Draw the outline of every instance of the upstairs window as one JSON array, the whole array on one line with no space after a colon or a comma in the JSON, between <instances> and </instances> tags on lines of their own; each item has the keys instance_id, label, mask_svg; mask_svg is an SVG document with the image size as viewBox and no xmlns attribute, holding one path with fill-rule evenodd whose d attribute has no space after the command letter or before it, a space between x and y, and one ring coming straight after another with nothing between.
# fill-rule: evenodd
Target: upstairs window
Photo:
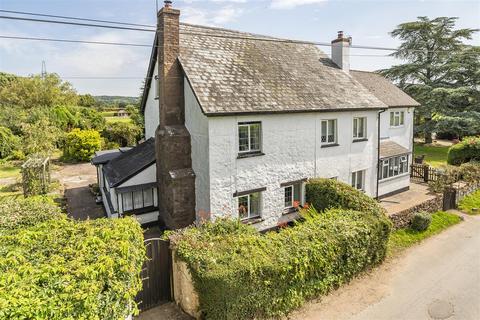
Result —
<instances>
[{"instance_id":1,"label":"upstairs window","mask_svg":"<svg viewBox=\"0 0 480 320\"><path fill-rule=\"evenodd\" d=\"M251 194L243 195L238 197L238 215L241 220L245 220L253 218L260 217L260 206L261 192L256 192Z\"/></svg>"},{"instance_id":2,"label":"upstairs window","mask_svg":"<svg viewBox=\"0 0 480 320\"><path fill-rule=\"evenodd\" d=\"M352 172L352 181L351 185L358 190L362 190L363 191L365 187L365 170L361 170L361 171Z\"/></svg>"},{"instance_id":3,"label":"upstairs window","mask_svg":"<svg viewBox=\"0 0 480 320\"><path fill-rule=\"evenodd\" d=\"M322 120L321 123L321 144L324 145L332 145L337 143L337 122L336 118L331 120Z\"/></svg>"},{"instance_id":4,"label":"upstairs window","mask_svg":"<svg viewBox=\"0 0 480 320\"><path fill-rule=\"evenodd\" d=\"M257 153L261 152L261 122L246 122L244 123L239 123L238 126L239 153Z\"/></svg>"},{"instance_id":5,"label":"upstairs window","mask_svg":"<svg viewBox=\"0 0 480 320\"><path fill-rule=\"evenodd\" d=\"M284 207L288 209L294 207L295 203L300 204L301 204L301 194L302 184L300 183L299 183L287 186L284 187Z\"/></svg>"},{"instance_id":6,"label":"upstairs window","mask_svg":"<svg viewBox=\"0 0 480 320\"><path fill-rule=\"evenodd\" d=\"M403 111L391 111L390 114L390 126L393 127L397 127L402 126L404 125L405 117L405 112Z\"/></svg>"},{"instance_id":7,"label":"upstairs window","mask_svg":"<svg viewBox=\"0 0 480 320\"><path fill-rule=\"evenodd\" d=\"M367 119L364 117L353 118L353 138L354 140L365 139L366 137L366 123Z\"/></svg>"}]
</instances>

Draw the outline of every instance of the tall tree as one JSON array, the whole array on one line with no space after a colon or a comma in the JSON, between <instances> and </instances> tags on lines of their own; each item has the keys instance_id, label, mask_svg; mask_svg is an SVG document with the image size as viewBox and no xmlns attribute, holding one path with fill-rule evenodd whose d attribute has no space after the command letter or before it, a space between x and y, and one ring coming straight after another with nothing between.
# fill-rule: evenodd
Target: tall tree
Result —
<instances>
[{"instance_id":1,"label":"tall tree","mask_svg":"<svg viewBox=\"0 0 480 320\"><path fill-rule=\"evenodd\" d=\"M416 21L401 24L391 32L392 36L400 39L402 43L399 48L392 56L406 61L406 63L394 66L388 69L380 70L383 75L398 83L401 88L423 105L417 109L417 131L423 132L427 143L432 143L432 132L443 132L453 134L460 137L480 133L480 47L467 45L463 41L470 40L477 29L455 29L456 17L439 17L431 20L427 17L422 16Z\"/></svg>"}]
</instances>

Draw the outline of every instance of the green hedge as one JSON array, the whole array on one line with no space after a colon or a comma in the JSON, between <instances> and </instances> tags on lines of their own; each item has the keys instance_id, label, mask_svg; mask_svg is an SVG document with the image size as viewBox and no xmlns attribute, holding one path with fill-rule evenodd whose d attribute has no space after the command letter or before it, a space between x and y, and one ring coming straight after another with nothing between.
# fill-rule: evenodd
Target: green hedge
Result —
<instances>
[{"instance_id":1,"label":"green hedge","mask_svg":"<svg viewBox=\"0 0 480 320\"><path fill-rule=\"evenodd\" d=\"M145 256L142 231L138 223L133 219L102 219L80 222L72 220L59 213L48 204L39 202L34 212L35 203L30 202L16 206L20 211L15 219L6 218L7 212L17 211L0 206L0 218L9 225L0 229L0 319L122 319L136 309L134 298L141 287L140 271ZM35 217L34 213L40 213L40 217ZM42 210L44 204L47 208Z\"/></svg>"},{"instance_id":2,"label":"green hedge","mask_svg":"<svg viewBox=\"0 0 480 320\"><path fill-rule=\"evenodd\" d=\"M480 161L480 137L466 137L459 143L450 147L447 156L447 163L453 165L458 165L472 161Z\"/></svg>"},{"instance_id":3,"label":"green hedge","mask_svg":"<svg viewBox=\"0 0 480 320\"><path fill-rule=\"evenodd\" d=\"M74 129L66 135L63 148L63 154L64 158L70 160L87 161L91 159L95 153L97 151L101 149L102 140L100 135L98 131L92 130L86 130Z\"/></svg>"},{"instance_id":4,"label":"green hedge","mask_svg":"<svg viewBox=\"0 0 480 320\"><path fill-rule=\"evenodd\" d=\"M318 210L322 211L333 208L340 208L369 212L378 216L385 216L385 210L379 205L377 201L367 195L344 183L331 179L326 179L320 178L309 180L306 186L306 201Z\"/></svg>"},{"instance_id":5,"label":"green hedge","mask_svg":"<svg viewBox=\"0 0 480 320\"><path fill-rule=\"evenodd\" d=\"M0 126L0 159L6 158L6 157L11 155L14 151L18 149L20 141L20 138L14 135L10 129L6 127Z\"/></svg>"},{"instance_id":6,"label":"green hedge","mask_svg":"<svg viewBox=\"0 0 480 320\"><path fill-rule=\"evenodd\" d=\"M264 234L258 233L254 228L232 220L218 220L213 223L209 222L198 228L191 227L170 236L178 258L186 262L192 275L195 288L199 295L200 309L205 319L240 319L269 318L282 316L301 305L308 299L323 294L349 280L358 273L380 263L385 257L391 225L386 217L366 212L335 209L319 214L311 207L304 221L293 226Z\"/></svg>"}]
</instances>

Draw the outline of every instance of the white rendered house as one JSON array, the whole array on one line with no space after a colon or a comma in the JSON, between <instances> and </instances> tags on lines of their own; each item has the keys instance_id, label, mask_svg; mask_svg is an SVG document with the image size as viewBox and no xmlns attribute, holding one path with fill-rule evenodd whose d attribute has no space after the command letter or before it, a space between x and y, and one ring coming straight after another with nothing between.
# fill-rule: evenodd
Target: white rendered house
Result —
<instances>
[{"instance_id":1,"label":"white rendered house","mask_svg":"<svg viewBox=\"0 0 480 320\"><path fill-rule=\"evenodd\" d=\"M386 79L374 73L349 70L348 55L351 39L345 38L341 32L332 43L332 60L313 44L293 42L241 32L179 23L179 11L168 7L159 11L159 25L153 48L141 105L145 118L145 135L147 139L156 139L156 153L157 165L139 184L151 183L156 179L158 186L159 219L174 226L175 214L161 204L163 200L179 205L191 196L193 215L178 220L177 226L184 226L199 218L227 216L238 218L260 229L267 229L296 218L294 202L303 203L305 197L304 186L307 179L319 177L331 178L348 183L373 197L380 197L408 189L413 137L413 110L419 104ZM167 197L161 179L176 179L180 175L194 180L194 188L189 192L188 182ZM189 142L178 156L173 154L182 144L169 144L165 139L176 134ZM168 170L168 165L175 166L175 162L162 158L176 158L186 163Z\"/></svg>"}]
</instances>

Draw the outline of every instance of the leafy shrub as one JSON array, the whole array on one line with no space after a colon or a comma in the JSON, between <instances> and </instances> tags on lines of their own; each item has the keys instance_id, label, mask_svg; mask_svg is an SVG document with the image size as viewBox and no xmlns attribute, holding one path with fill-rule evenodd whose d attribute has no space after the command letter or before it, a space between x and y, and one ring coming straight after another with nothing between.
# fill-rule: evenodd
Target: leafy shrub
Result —
<instances>
[{"instance_id":1,"label":"leafy shrub","mask_svg":"<svg viewBox=\"0 0 480 320\"><path fill-rule=\"evenodd\" d=\"M458 166L448 166L444 167L442 173L437 180L432 181L428 182L431 189L436 192L443 192L447 188L452 186L452 184L461 180L466 182L470 184L474 184L480 182L480 162L468 162L470 163L465 163Z\"/></svg>"},{"instance_id":2,"label":"leafy shrub","mask_svg":"<svg viewBox=\"0 0 480 320\"><path fill-rule=\"evenodd\" d=\"M49 197L33 197L21 200L9 198L4 199L0 204L0 233L16 228L21 228L31 226L44 221L55 218L61 214L60 210L56 204Z\"/></svg>"},{"instance_id":3,"label":"leafy shrub","mask_svg":"<svg viewBox=\"0 0 480 320\"><path fill-rule=\"evenodd\" d=\"M14 135L10 129L6 127L0 126L0 159L6 158L7 157L11 155L17 148L19 144L20 140L17 136Z\"/></svg>"},{"instance_id":4,"label":"leafy shrub","mask_svg":"<svg viewBox=\"0 0 480 320\"><path fill-rule=\"evenodd\" d=\"M145 256L141 226L133 219L101 219L78 222L61 215L46 202L33 203L28 200L17 205L12 202L0 205L0 295L0 319L122 319L136 310L135 297L141 287L141 280L139 275ZM15 217L8 217L13 213Z\"/></svg>"},{"instance_id":5,"label":"leafy shrub","mask_svg":"<svg viewBox=\"0 0 480 320\"><path fill-rule=\"evenodd\" d=\"M321 178L309 180L306 186L306 201L318 210L322 211L333 208L338 208L356 210L364 212L369 212L379 216L385 215L385 211L378 203L378 202L362 192L354 188L347 184L331 179L326 179Z\"/></svg>"},{"instance_id":6,"label":"leafy shrub","mask_svg":"<svg viewBox=\"0 0 480 320\"><path fill-rule=\"evenodd\" d=\"M191 227L174 233L170 238L176 250L177 257L186 262L191 273L195 288L199 295L200 309L206 319L246 319L279 317L300 306L305 300L320 294L324 294L333 288L350 280L353 276L366 269L379 263L384 259L391 225L386 217L356 211L336 209L324 212L320 215L311 207L305 215L305 221L279 231L260 234L252 226L247 226L236 220L219 219L215 222L208 222L198 228Z\"/></svg>"},{"instance_id":7,"label":"leafy shrub","mask_svg":"<svg viewBox=\"0 0 480 320\"><path fill-rule=\"evenodd\" d=\"M99 132L92 130L85 130L75 129L66 135L66 136L63 148L63 155L66 159L82 161L87 161L91 159L95 152L101 149L101 143L102 141Z\"/></svg>"},{"instance_id":8,"label":"leafy shrub","mask_svg":"<svg viewBox=\"0 0 480 320\"><path fill-rule=\"evenodd\" d=\"M477 160L480 161L480 137L466 137L459 143L450 147L448 152L447 159L448 164L455 165L459 165L468 162Z\"/></svg>"},{"instance_id":9,"label":"leafy shrub","mask_svg":"<svg viewBox=\"0 0 480 320\"><path fill-rule=\"evenodd\" d=\"M431 223L432 219L432 215L427 212L418 212L414 214L414 215L411 222L411 228L416 231L423 231L427 229Z\"/></svg>"},{"instance_id":10,"label":"leafy shrub","mask_svg":"<svg viewBox=\"0 0 480 320\"><path fill-rule=\"evenodd\" d=\"M103 131L102 135L109 141L118 143L122 147L130 146L134 146L138 140L140 140L142 133L142 129L136 125L132 123L118 122L114 122L108 124L106 129Z\"/></svg>"}]
</instances>

